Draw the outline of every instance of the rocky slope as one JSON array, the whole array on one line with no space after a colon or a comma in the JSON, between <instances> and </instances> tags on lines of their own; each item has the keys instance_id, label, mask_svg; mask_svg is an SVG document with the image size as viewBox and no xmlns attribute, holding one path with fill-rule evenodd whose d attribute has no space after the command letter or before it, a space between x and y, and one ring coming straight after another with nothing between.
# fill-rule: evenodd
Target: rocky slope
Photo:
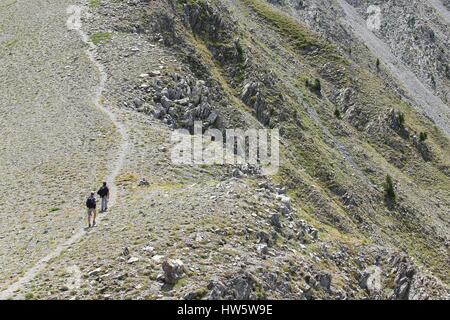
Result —
<instances>
[{"instance_id":1,"label":"rocky slope","mask_svg":"<svg viewBox=\"0 0 450 320\"><path fill-rule=\"evenodd\" d=\"M118 190L116 203L99 225L46 264L41 271L12 294L12 298L139 299L268 298L295 299L448 299L449 273L448 262L450 190L450 142L445 130L448 113L448 79L445 68L448 57L448 26L432 6L420 3L420 10L415 10L410 2L377 1L383 15L379 28L366 31L384 46L383 52L398 59L435 100L443 119L440 126L424 114L423 106L411 92L411 88L366 42L347 21L343 4L339 1L247 0L146 0L122 1L103 0L83 3L82 27L96 46L96 57L108 76L102 102L126 129L129 147L116 182ZM170 136L173 128L191 129L195 120L202 120L204 128L279 128L281 137L281 168L276 176L265 176L255 167L173 165L170 160ZM369 19L371 1L348 1L348 5L365 20ZM16 280L14 270L19 262L9 259L3 273L3 289ZM395 199L386 192L386 175L392 177ZM74 47L82 49L81 39L75 40ZM14 244L14 238L9 234L6 244ZM20 210L14 216L25 217L25 210ZM78 36L68 31L66 37Z\"/></svg>"}]
</instances>

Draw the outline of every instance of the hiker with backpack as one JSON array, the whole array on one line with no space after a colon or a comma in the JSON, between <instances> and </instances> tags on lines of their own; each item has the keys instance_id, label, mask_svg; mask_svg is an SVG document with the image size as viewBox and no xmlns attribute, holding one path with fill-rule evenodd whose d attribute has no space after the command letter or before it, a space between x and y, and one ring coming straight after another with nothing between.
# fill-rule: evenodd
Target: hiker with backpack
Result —
<instances>
[{"instance_id":1,"label":"hiker with backpack","mask_svg":"<svg viewBox=\"0 0 450 320\"><path fill-rule=\"evenodd\" d=\"M98 190L97 194L101 197L101 211L102 213L107 211L107 205L109 198L109 189L107 186L106 182L103 182L103 183L102 187Z\"/></svg>"},{"instance_id":2,"label":"hiker with backpack","mask_svg":"<svg viewBox=\"0 0 450 320\"><path fill-rule=\"evenodd\" d=\"M93 190L90 195L86 201L86 204L88 216L88 226L90 229L91 225L91 217L93 214L93 218L92 227L95 226L96 222L95 223L96 215L96 203L95 194Z\"/></svg>"}]
</instances>

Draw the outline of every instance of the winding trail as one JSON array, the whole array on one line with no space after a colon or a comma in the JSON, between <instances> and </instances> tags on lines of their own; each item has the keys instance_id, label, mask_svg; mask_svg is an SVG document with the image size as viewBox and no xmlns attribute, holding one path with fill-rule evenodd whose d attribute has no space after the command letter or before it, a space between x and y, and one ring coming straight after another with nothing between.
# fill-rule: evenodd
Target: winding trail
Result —
<instances>
[{"instance_id":1,"label":"winding trail","mask_svg":"<svg viewBox=\"0 0 450 320\"><path fill-rule=\"evenodd\" d=\"M129 146L129 137L127 131L122 123L118 121L116 115L109 109L102 106L101 101L102 94L105 88L107 77L104 66L95 58L95 53L96 47L89 39L88 35L81 29L81 24L75 24L75 31L77 31L83 42L88 45L88 49L85 51L88 57L98 70L100 75L100 81L98 86L95 91L94 100L95 107L101 111L107 114L111 121L115 126L122 137L122 142L116 162L111 170L110 174L107 178L107 183L110 187L110 199L109 206L112 207L116 201L117 195L117 187L115 183L115 180L119 173L123 165Z\"/></svg>"},{"instance_id":2,"label":"winding trail","mask_svg":"<svg viewBox=\"0 0 450 320\"><path fill-rule=\"evenodd\" d=\"M344 14L344 22L350 26L356 36L372 51L374 55L380 58L391 73L396 78L401 82L415 103L414 105L421 111L434 121L449 137L450 135L450 116L449 107L438 97L433 94L401 60L394 55L386 43L385 43L367 28L365 20L361 17L353 7L344 0L336 0L343 10Z\"/></svg>"},{"instance_id":3,"label":"winding trail","mask_svg":"<svg viewBox=\"0 0 450 320\"><path fill-rule=\"evenodd\" d=\"M95 108L108 115L110 119L115 126L122 137L122 141L116 161L110 168L110 173L106 180L110 188L110 195L109 208L113 207L117 199L117 188L115 181L123 165L130 144L128 134L126 129L122 123L118 121L116 115L109 109L102 106L101 101L102 94L105 88L107 77L104 66L95 58L95 45L89 41L89 37L81 28L81 22L72 23L73 28L68 27L77 32L83 42L87 45L86 54L89 59L99 72L99 83L94 93L93 100ZM20 278L0 293L0 300L10 299L14 297L16 292L22 288L44 269L51 260L61 255L61 253L72 245L78 242L88 231L83 228L73 235L67 240L58 246L50 253L41 259ZM75 6L70 6L67 11L68 14L79 12L80 14L83 8ZM97 225L101 220L103 215L97 215ZM20 299L21 297L15 297Z\"/></svg>"}]
</instances>

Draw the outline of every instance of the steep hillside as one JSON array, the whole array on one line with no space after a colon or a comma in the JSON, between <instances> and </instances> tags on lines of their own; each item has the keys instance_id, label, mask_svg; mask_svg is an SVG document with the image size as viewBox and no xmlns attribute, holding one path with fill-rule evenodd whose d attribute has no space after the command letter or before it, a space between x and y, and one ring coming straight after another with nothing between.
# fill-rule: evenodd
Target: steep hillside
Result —
<instances>
[{"instance_id":1,"label":"steep hillside","mask_svg":"<svg viewBox=\"0 0 450 320\"><path fill-rule=\"evenodd\" d=\"M7 293L10 298L187 299L221 298L282 299L448 299L449 292L450 139L447 131L450 127L448 57L449 27L444 18L437 19L436 7L418 3L419 11L409 1L381 2L382 24L353 25L348 16L349 11L363 22L370 18L369 1L275 0L102 0L83 3L82 29L95 46L95 56L107 78L101 101L125 130L128 147L115 182L118 188L115 205L98 226L43 264L41 270ZM265 176L258 166L176 165L171 162L171 134L182 127L192 132L197 120L206 128L278 128L280 133L280 168L276 175Z\"/></svg>"}]
</instances>

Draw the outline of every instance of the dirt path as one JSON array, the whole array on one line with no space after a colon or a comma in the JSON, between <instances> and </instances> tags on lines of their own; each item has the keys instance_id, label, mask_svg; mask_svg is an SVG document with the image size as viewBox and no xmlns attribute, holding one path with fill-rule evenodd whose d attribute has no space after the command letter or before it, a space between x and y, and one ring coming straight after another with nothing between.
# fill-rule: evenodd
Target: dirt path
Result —
<instances>
[{"instance_id":1,"label":"dirt path","mask_svg":"<svg viewBox=\"0 0 450 320\"><path fill-rule=\"evenodd\" d=\"M72 24L73 30L76 31L82 40L88 47L86 53L89 59L99 72L99 84L97 87L93 98L95 107L106 114L119 132L122 138L122 142L117 159L114 165L111 169L111 173L106 179L110 189L110 199L109 206L112 207L116 201L117 193L117 187L115 181L117 176L118 176L123 165L126 154L129 147L129 137L127 131L122 123L118 121L114 113L108 108L104 107L101 103L102 94L105 89L105 85L107 80L107 75L104 66L96 59L95 54L96 47L89 39L88 35L82 30L81 23ZM68 8L68 14L76 12L82 8L73 6Z\"/></svg>"},{"instance_id":2,"label":"dirt path","mask_svg":"<svg viewBox=\"0 0 450 320\"><path fill-rule=\"evenodd\" d=\"M363 41L376 57L379 57L382 62L390 71L403 85L411 97L415 102L416 107L434 121L446 134L450 136L450 116L449 107L443 103L441 99L433 94L430 90L423 85L411 70L399 59L394 55L386 44L367 29L365 21L359 15L353 7L344 0L336 0L343 10L345 14L345 23L351 27L356 35Z\"/></svg>"},{"instance_id":3,"label":"dirt path","mask_svg":"<svg viewBox=\"0 0 450 320\"><path fill-rule=\"evenodd\" d=\"M115 181L122 167L129 145L129 139L127 131L123 125L117 119L114 113L109 109L102 106L101 101L102 94L105 88L107 76L103 66L99 63L95 57L95 45L89 41L89 37L81 28L81 24L75 23L71 29L75 31L84 43L87 45L86 54L91 63L94 65L99 75L99 82L92 97L95 108L107 115L118 131L122 139L118 155L114 163L109 168L110 173L107 177L106 180L110 188L110 199L109 208L113 207L117 197L117 187ZM59 256L62 252L81 239L88 231L84 228L73 234L70 238L59 245L51 252L41 259L20 278L0 293L0 300L15 298L24 298L22 297L14 297L14 293L16 292L35 277L38 273L42 271L51 260ZM69 6L67 13L72 14L77 11L79 7ZM101 221L103 215L98 215L97 222Z\"/></svg>"}]
</instances>

